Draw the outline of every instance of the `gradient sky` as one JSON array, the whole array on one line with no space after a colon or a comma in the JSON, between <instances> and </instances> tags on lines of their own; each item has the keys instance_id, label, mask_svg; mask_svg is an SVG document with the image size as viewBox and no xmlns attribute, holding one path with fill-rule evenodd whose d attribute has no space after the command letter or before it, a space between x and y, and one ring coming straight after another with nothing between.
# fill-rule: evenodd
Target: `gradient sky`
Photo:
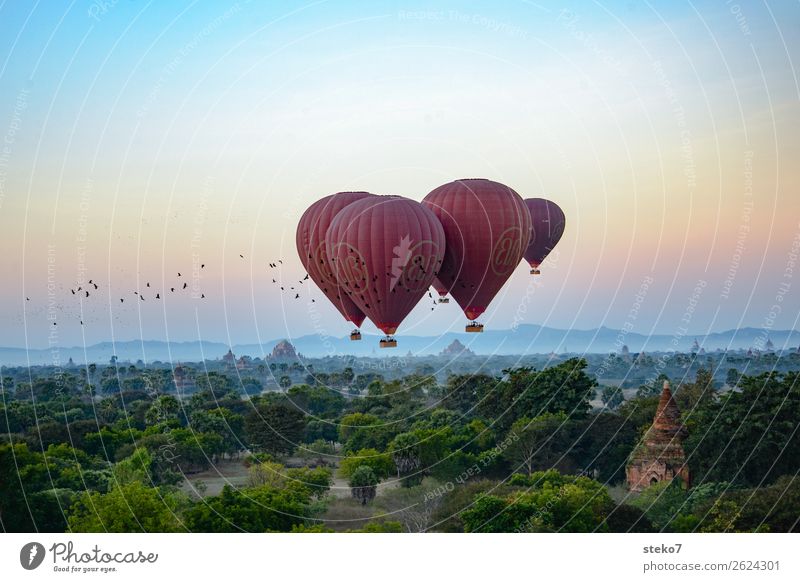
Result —
<instances>
[{"instance_id":1,"label":"gradient sky","mask_svg":"<svg viewBox=\"0 0 800 582\"><path fill-rule=\"evenodd\" d=\"M800 94L795 64L800 62L800 5L780 2L575 2L228 2L160 3L129 0L1 3L0 9L0 230L3 234L0 345L26 346L71 345L114 339L207 339L239 344L316 332L342 336L350 329L308 284L299 302L278 292L266 263L283 258L280 278L288 284L303 275L294 247L294 228L303 210L314 200L337 191L354 189L421 199L437 185L462 177L484 177L507 183L525 197L544 196L559 203L568 217L565 236L536 279L521 265L481 320L490 328L506 328L518 321L564 328L623 327L642 333L698 334L738 327L798 328L800 267L790 263L800 248ZM398 333L430 335L445 329L463 330L464 317L454 302L432 312L424 301ZM177 270L208 297L204 300L167 294L167 301L137 301L133 291L174 286ZM91 277L101 288L82 303L68 291ZM195 262L206 263L199 280L191 280Z\"/></svg>"}]
</instances>

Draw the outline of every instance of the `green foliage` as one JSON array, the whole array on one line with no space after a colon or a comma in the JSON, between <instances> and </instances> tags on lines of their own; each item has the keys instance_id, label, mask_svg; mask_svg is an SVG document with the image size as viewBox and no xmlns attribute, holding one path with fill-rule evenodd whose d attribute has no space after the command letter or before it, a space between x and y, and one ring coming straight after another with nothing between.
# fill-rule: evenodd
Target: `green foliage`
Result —
<instances>
[{"instance_id":1,"label":"green foliage","mask_svg":"<svg viewBox=\"0 0 800 582\"><path fill-rule=\"evenodd\" d=\"M305 384L299 384L291 387L288 391L288 396L292 400L296 407L307 412L308 414L319 417L330 417L340 414L345 405L345 400L341 393L324 386L309 386Z\"/></svg>"},{"instance_id":2,"label":"green foliage","mask_svg":"<svg viewBox=\"0 0 800 582\"><path fill-rule=\"evenodd\" d=\"M290 532L295 527L309 523L312 512L308 504L309 498L298 490L277 489L268 486L239 490L225 484L220 495L199 501L185 512L185 523L191 532Z\"/></svg>"},{"instance_id":3,"label":"green foliage","mask_svg":"<svg viewBox=\"0 0 800 582\"><path fill-rule=\"evenodd\" d=\"M340 460L339 473L342 478L350 479L359 467L364 466L371 468L374 474L379 480L387 478L396 472L395 464L390 455L386 453L380 453L374 449L362 449L354 453L350 453Z\"/></svg>"},{"instance_id":4,"label":"green foliage","mask_svg":"<svg viewBox=\"0 0 800 582\"><path fill-rule=\"evenodd\" d=\"M302 442L305 426L305 416L301 411L287 403L278 402L261 404L245 417L245 434L252 450L266 452L277 455L286 455L292 452L298 443Z\"/></svg>"},{"instance_id":5,"label":"green foliage","mask_svg":"<svg viewBox=\"0 0 800 582\"><path fill-rule=\"evenodd\" d=\"M625 400L621 387L617 386L607 386L603 388L601 395L601 400L606 407L610 410L616 410Z\"/></svg>"},{"instance_id":6,"label":"green foliage","mask_svg":"<svg viewBox=\"0 0 800 582\"><path fill-rule=\"evenodd\" d=\"M343 416L339 426L339 438L344 452L351 452L367 448L384 450L393 436L392 429L377 417L372 414L357 412Z\"/></svg>"},{"instance_id":7,"label":"green foliage","mask_svg":"<svg viewBox=\"0 0 800 582\"><path fill-rule=\"evenodd\" d=\"M630 501L630 505L638 508L643 511L656 529L670 531L672 522L681 512L688 513L688 492L683 489L679 479L672 481L661 481L646 488L635 498Z\"/></svg>"},{"instance_id":8,"label":"green foliage","mask_svg":"<svg viewBox=\"0 0 800 582\"><path fill-rule=\"evenodd\" d=\"M769 373L754 377L745 376L738 382L742 392L729 392L717 400L702 401L687 422L689 435L684 444L695 481L728 481L745 485L771 484L781 475L793 475L800 472L800 455L793 453L800 448L800 432L796 430L800 409L800 373L792 372L785 374Z\"/></svg>"},{"instance_id":9,"label":"green foliage","mask_svg":"<svg viewBox=\"0 0 800 582\"><path fill-rule=\"evenodd\" d=\"M379 479L368 465L361 465L355 469L350 477L349 481L352 497L360 501L364 505L373 500L376 495L376 489Z\"/></svg>"},{"instance_id":10,"label":"green foliage","mask_svg":"<svg viewBox=\"0 0 800 582\"><path fill-rule=\"evenodd\" d=\"M107 532L179 532L185 529L179 517L180 508L185 502L175 494L151 487L141 482L133 482L114 487L107 493L103 494L95 492L82 494L69 512L68 521L69 531L94 533Z\"/></svg>"},{"instance_id":11,"label":"green foliage","mask_svg":"<svg viewBox=\"0 0 800 582\"><path fill-rule=\"evenodd\" d=\"M465 510L462 517L466 532L535 532L540 531L579 532L608 531L607 517L615 507L603 485L588 478L562 475L552 470L534 473L526 478L519 476L516 482L528 485L525 491L511 494L503 498L492 495L478 495L473 506Z\"/></svg>"},{"instance_id":12,"label":"green foliage","mask_svg":"<svg viewBox=\"0 0 800 582\"><path fill-rule=\"evenodd\" d=\"M565 426L568 417L563 413L553 414L549 412L532 419L524 417L516 421L511 427L507 440L509 444L503 453L504 457L511 463L514 469L522 468L529 474L541 470L545 470L553 468L562 460L563 452L568 449L572 441L571 436Z\"/></svg>"}]
</instances>

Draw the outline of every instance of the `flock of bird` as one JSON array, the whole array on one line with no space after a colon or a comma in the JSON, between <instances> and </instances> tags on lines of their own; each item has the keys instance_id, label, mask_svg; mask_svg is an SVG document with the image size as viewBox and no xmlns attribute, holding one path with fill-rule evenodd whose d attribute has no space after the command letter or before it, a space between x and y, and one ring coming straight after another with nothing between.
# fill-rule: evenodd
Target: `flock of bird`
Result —
<instances>
[{"instance_id":1,"label":"flock of bird","mask_svg":"<svg viewBox=\"0 0 800 582\"><path fill-rule=\"evenodd\" d=\"M76 296L82 300L95 296L94 292L100 290L100 285L90 278L86 284L79 284L74 288L69 289L72 296ZM293 294L295 300L302 299L294 284L290 285L285 284L280 278L272 277L272 283L278 287L282 293ZM189 285L184 279L181 272L177 272L175 285L168 288L170 293L180 292L188 289ZM154 291L148 296L151 300L162 300L162 291ZM132 294L142 301L146 301L145 293L138 290L132 290ZM279 259L274 262L268 262L269 269L277 269L284 262ZM310 279L307 273L297 281L296 285L302 285ZM428 295L432 302L436 307L437 302L429 291ZM118 298L120 304L124 304L126 298L123 296ZM150 282L146 282L145 289L153 289ZM200 299L206 299L205 293L200 293ZM200 270L205 269L206 265L201 263ZM79 318L80 325L84 326L84 321ZM238 254L241 259L245 259L244 254ZM57 327L57 322L53 321L52 325ZM311 297L311 302L316 303L315 299ZM30 297L26 297L26 301L30 301ZM436 308L431 306L432 311Z\"/></svg>"}]
</instances>

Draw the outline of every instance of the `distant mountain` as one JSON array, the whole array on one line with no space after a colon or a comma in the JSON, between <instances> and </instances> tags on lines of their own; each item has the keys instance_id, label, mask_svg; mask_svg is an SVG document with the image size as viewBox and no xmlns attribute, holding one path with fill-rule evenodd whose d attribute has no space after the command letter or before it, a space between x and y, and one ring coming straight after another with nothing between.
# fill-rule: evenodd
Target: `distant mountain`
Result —
<instances>
[{"instance_id":1,"label":"distant mountain","mask_svg":"<svg viewBox=\"0 0 800 582\"><path fill-rule=\"evenodd\" d=\"M362 342L351 342L348 337L307 335L289 339L299 353L308 357L353 355L358 356L377 356L433 355L438 354L456 339L479 355L500 354L569 353L600 353L617 352L626 344L631 352L690 351L695 340L708 352L720 349L746 349L766 343L766 334L762 329L748 328L712 333L705 336L675 336L658 334L649 336L602 327L590 330L565 330L533 325L521 325L512 330L488 330L480 334L449 332L433 337L398 335L398 347L394 349L379 349L377 336L364 333ZM89 346L52 349L0 348L0 365L42 365L58 363L65 365L71 357L76 364L87 362L107 363L114 354L121 361L176 361L188 362L219 359L230 347L224 343L207 341L169 342L151 340L135 341L103 342ZM770 330L768 336L777 351L800 347L800 330ZM256 357L268 356L281 337L262 344L245 344L231 346L235 354Z\"/></svg>"}]
</instances>

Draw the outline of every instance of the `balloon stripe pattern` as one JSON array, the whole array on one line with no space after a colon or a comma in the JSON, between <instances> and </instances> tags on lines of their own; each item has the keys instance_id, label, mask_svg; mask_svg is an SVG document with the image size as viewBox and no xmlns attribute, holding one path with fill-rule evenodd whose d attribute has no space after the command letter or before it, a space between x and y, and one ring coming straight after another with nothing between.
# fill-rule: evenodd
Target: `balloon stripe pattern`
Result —
<instances>
[{"instance_id":1,"label":"balloon stripe pattern","mask_svg":"<svg viewBox=\"0 0 800 582\"><path fill-rule=\"evenodd\" d=\"M462 179L440 186L426 196L422 204L430 208L440 221L445 232L446 244L445 258L437 276L444 288L448 289L470 320L475 320L482 314L521 261L530 238L531 224L530 214L522 198L508 186L487 179Z\"/></svg>"},{"instance_id":2,"label":"balloon stripe pattern","mask_svg":"<svg viewBox=\"0 0 800 582\"><path fill-rule=\"evenodd\" d=\"M441 265L445 251L445 235L441 224L433 213L418 202L398 196L377 196L360 200L347 206L335 217L326 234L327 255L330 266L344 292L384 334L392 335L429 288Z\"/></svg>"},{"instance_id":3,"label":"balloon stripe pattern","mask_svg":"<svg viewBox=\"0 0 800 582\"><path fill-rule=\"evenodd\" d=\"M329 265L325 241L325 235L335 217L348 205L373 195L366 192L341 192L336 194L327 196L317 201L306 210L299 221L296 233L296 246L301 261L309 276L323 292L328 299L347 321L354 323L356 327L361 327L365 318L364 313L341 288Z\"/></svg>"}]
</instances>

